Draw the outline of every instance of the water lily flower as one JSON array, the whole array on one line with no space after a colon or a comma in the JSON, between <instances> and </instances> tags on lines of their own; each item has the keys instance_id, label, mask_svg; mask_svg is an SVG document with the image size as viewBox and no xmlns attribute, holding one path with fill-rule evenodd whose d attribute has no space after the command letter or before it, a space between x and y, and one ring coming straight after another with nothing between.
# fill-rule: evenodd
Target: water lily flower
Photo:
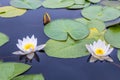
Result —
<instances>
[{"instance_id":1,"label":"water lily flower","mask_svg":"<svg viewBox=\"0 0 120 80\"><path fill-rule=\"evenodd\" d=\"M96 41L92 42L94 43L89 45L87 43L86 47L87 49L92 56L91 56L89 61L91 62L95 62L97 60L103 61L104 60L111 62L113 62L113 59L108 56L113 50L114 49L110 47L110 44L107 45L105 42L99 39L96 43Z\"/></svg>"},{"instance_id":2,"label":"water lily flower","mask_svg":"<svg viewBox=\"0 0 120 80\"><path fill-rule=\"evenodd\" d=\"M45 46L45 44L39 45L37 47L37 38L34 37L34 35L32 35L31 39L28 35L25 39L24 37L23 40L18 39L18 43L16 44L17 46L20 50L21 51L17 51L13 52L13 54L23 56L25 55L29 60L31 60L35 57L33 56L36 56L35 52L42 50Z\"/></svg>"}]
</instances>

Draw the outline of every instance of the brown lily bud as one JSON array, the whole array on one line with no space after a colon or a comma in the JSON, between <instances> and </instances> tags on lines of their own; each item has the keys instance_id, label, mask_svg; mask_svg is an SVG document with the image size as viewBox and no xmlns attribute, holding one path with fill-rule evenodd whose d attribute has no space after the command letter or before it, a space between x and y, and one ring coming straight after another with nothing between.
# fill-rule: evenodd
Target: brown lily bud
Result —
<instances>
[{"instance_id":1,"label":"brown lily bud","mask_svg":"<svg viewBox=\"0 0 120 80\"><path fill-rule=\"evenodd\" d=\"M44 25L48 24L51 20L50 15L46 12L43 17L43 23Z\"/></svg>"}]
</instances>

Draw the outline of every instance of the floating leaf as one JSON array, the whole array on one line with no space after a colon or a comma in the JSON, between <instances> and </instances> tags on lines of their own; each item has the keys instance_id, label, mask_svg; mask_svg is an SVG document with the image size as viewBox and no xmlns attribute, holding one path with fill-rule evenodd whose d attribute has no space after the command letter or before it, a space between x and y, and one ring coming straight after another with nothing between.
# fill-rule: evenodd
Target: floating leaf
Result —
<instances>
[{"instance_id":1,"label":"floating leaf","mask_svg":"<svg viewBox=\"0 0 120 80\"><path fill-rule=\"evenodd\" d=\"M10 3L12 6L19 8L32 9L36 9L40 7L41 5L41 1L39 0L11 0Z\"/></svg>"},{"instance_id":2,"label":"floating leaf","mask_svg":"<svg viewBox=\"0 0 120 80\"><path fill-rule=\"evenodd\" d=\"M120 34L120 25L115 25L109 28L108 29L105 34L105 40L113 46L117 48L120 48L120 36L119 38Z\"/></svg>"},{"instance_id":3,"label":"floating leaf","mask_svg":"<svg viewBox=\"0 0 120 80\"><path fill-rule=\"evenodd\" d=\"M101 1L102 0L87 0L93 3L97 3Z\"/></svg>"},{"instance_id":4,"label":"floating leaf","mask_svg":"<svg viewBox=\"0 0 120 80\"><path fill-rule=\"evenodd\" d=\"M47 24L44 29L45 34L49 37L56 40L66 40L68 37L69 34L73 39L77 40L85 38L87 35L88 37L89 31L88 27L83 24L73 20L65 19L67 20L56 20L52 22Z\"/></svg>"},{"instance_id":5,"label":"floating leaf","mask_svg":"<svg viewBox=\"0 0 120 80\"><path fill-rule=\"evenodd\" d=\"M85 8L82 10L82 14L85 18L90 19L98 19L103 21L107 21L116 19L116 18L120 17L120 11L117 9L110 7L94 6L90 6L90 7Z\"/></svg>"},{"instance_id":6,"label":"floating leaf","mask_svg":"<svg viewBox=\"0 0 120 80\"><path fill-rule=\"evenodd\" d=\"M42 74L37 74L39 75L25 75L19 76L11 80L45 80Z\"/></svg>"},{"instance_id":7,"label":"floating leaf","mask_svg":"<svg viewBox=\"0 0 120 80\"><path fill-rule=\"evenodd\" d=\"M61 58L73 58L82 57L88 55L89 55L89 54L86 49L85 44L87 44L88 42L88 44L94 41L94 39L87 39L76 41L72 40L74 39L68 38L67 41L60 41L52 40L52 39L48 41L45 48L45 52L46 52L48 56L56 57Z\"/></svg>"},{"instance_id":8,"label":"floating leaf","mask_svg":"<svg viewBox=\"0 0 120 80\"><path fill-rule=\"evenodd\" d=\"M19 63L1 63L0 66L0 72L1 70L0 74L0 78L3 80L9 80L18 75L22 73L28 69L30 68L30 66L25 64Z\"/></svg>"},{"instance_id":9,"label":"floating leaf","mask_svg":"<svg viewBox=\"0 0 120 80\"><path fill-rule=\"evenodd\" d=\"M118 56L119 62L120 60L120 49L118 49L117 58Z\"/></svg>"},{"instance_id":10,"label":"floating leaf","mask_svg":"<svg viewBox=\"0 0 120 80\"><path fill-rule=\"evenodd\" d=\"M46 0L41 4L46 8L62 8L70 6L74 4L74 0Z\"/></svg>"},{"instance_id":11,"label":"floating leaf","mask_svg":"<svg viewBox=\"0 0 120 80\"><path fill-rule=\"evenodd\" d=\"M90 5L90 2L85 2L85 4L74 4L66 8L71 9L78 9L82 8L87 7Z\"/></svg>"},{"instance_id":12,"label":"floating leaf","mask_svg":"<svg viewBox=\"0 0 120 80\"><path fill-rule=\"evenodd\" d=\"M79 18L75 20L78 21L86 25L88 25L89 28L94 28L98 29L99 32L103 31L105 29L105 25L104 22L103 22L99 20L94 19L92 20L88 20L84 18Z\"/></svg>"},{"instance_id":13,"label":"floating leaf","mask_svg":"<svg viewBox=\"0 0 120 80\"><path fill-rule=\"evenodd\" d=\"M23 15L26 11L25 9L20 9L10 6L6 6L4 7L0 7L0 17L9 17L7 18L19 16Z\"/></svg>"},{"instance_id":14,"label":"floating leaf","mask_svg":"<svg viewBox=\"0 0 120 80\"><path fill-rule=\"evenodd\" d=\"M4 45L5 43L9 41L9 40L8 36L2 33L0 33L0 46Z\"/></svg>"},{"instance_id":15,"label":"floating leaf","mask_svg":"<svg viewBox=\"0 0 120 80\"><path fill-rule=\"evenodd\" d=\"M100 4L107 6L110 6L115 8L120 9L120 1L115 1L103 0L103 2L102 0Z\"/></svg>"},{"instance_id":16,"label":"floating leaf","mask_svg":"<svg viewBox=\"0 0 120 80\"><path fill-rule=\"evenodd\" d=\"M85 4L86 1L84 0L75 0L75 4Z\"/></svg>"}]
</instances>

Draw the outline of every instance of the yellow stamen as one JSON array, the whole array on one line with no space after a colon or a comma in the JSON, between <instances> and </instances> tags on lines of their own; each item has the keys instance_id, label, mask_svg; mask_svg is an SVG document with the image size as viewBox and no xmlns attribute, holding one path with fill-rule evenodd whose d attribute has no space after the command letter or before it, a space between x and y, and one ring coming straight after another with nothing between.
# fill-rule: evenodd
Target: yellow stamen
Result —
<instances>
[{"instance_id":1,"label":"yellow stamen","mask_svg":"<svg viewBox=\"0 0 120 80\"><path fill-rule=\"evenodd\" d=\"M101 48L97 48L95 51L96 56L97 55L101 55L100 56L104 54L106 52Z\"/></svg>"},{"instance_id":2,"label":"yellow stamen","mask_svg":"<svg viewBox=\"0 0 120 80\"><path fill-rule=\"evenodd\" d=\"M33 49L34 51L35 45L31 43L28 43L24 45L23 49L26 50Z\"/></svg>"}]
</instances>

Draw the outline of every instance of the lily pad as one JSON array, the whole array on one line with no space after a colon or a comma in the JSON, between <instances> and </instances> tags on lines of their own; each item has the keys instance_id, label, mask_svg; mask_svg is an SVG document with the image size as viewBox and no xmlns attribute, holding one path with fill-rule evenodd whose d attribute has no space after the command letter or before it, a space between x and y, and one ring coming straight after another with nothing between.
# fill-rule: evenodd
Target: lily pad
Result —
<instances>
[{"instance_id":1,"label":"lily pad","mask_svg":"<svg viewBox=\"0 0 120 80\"><path fill-rule=\"evenodd\" d=\"M75 20L80 22L86 25L88 25L89 28L96 28L99 32L103 31L106 27L105 28L105 23L102 21L94 19L92 20L88 20L84 18L77 18L79 19L75 19Z\"/></svg>"},{"instance_id":2,"label":"lily pad","mask_svg":"<svg viewBox=\"0 0 120 80\"><path fill-rule=\"evenodd\" d=\"M83 9L82 12L81 12L84 17L88 19L98 19L104 21L108 21L116 19L119 17L120 17L120 10L110 7L105 7L99 6L95 5L97 6L90 6L86 8Z\"/></svg>"},{"instance_id":3,"label":"lily pad","mask_svg":"<svg viewBox=\"0 0 120 80\"><path fill-rule=\"evenodd\" d=\"M70 6L74 4L74 0L46 0L41 4L46 8L64 8Z\"/></svg>"},{"instance_id":4,"label":"lily pad","mask_svg":"<svg viewBox=\"0 0 120 80\"><path fill-rule=\"evenodd\" d=\"M6 17L7 18L19 16L23 15L26 11L25 9L20 9L10 6L6 6L4 7L0 7L0 17Z\"/></svg>"},{"instance_id":5,"label":"lily pad","mask_svg":"<svg viewBox=\"0 0 120 80\"><path fill-rule=\"evenodd\" d=\"M88 55L89 55L89 54L86 49L85 44L87 44L88 42L88 44L94 41L94 39L87 39L76 41L70 38L68 38L67 41L58 41L50 39L46 44L45 51L47 54L49 56L61 58L73 58L82 57Z\"/></svg>"},{"instance_id":6,"label":"lily pad","mask_svg":"<svg viewBox=\"0 0 120 80\"><path fill-rule=\"evenodd\" d=\"M1 46L8 42L9 40L8 36L2 33L0 33L0 46Z\"/></svg>"},{"instance_id":7,"label":"lily pad","mask_svg":"<svg viewBox=\"0 0 120 80\"><path fill-rule=\"evenodd\" d=\"M25 75L19 76L11 80L45 80L42 74L38 74L36 75Z\"/></svg>"},{"instance_id":8,"label":"lily pad","mask_svg":"<svg viewBox=\"0 0 120 80\"><path fill-rule=\"evenodd\" d=\"M85 2L85 4L74 4L66 8L69 9L80 9L86 7L88 7L90 4L90 2Z\"/></svg>"},{"instance_id":9,"label":"lily pad","mask_svg":"<svg viewBox=\"0 0 120 80\"><path fill-rule=\"evenodd\" d=\"M112 1L108 0L104 0L99 3L106 6L108 6L113 7L119 9L120 9L120 1Z\"/></svg>"},{"instance_id":10,"label":"lily pad","mask_svg":"<svg viewBox=\"0 0 120 80\"><path fill-rule=\"evenodd\" d=\"M108 28L108 29L105 34L105 40L113 46L117 48L120 48L120 36L119 38L120 34L120 25L115 25L113 26Z\"/></svg>"},{"instance_id":11,"label":"lily pad","mask_svg":"<svg viewBox=\"0 0 120 80\"><path fill-rule=\"evenodd\" d=\"M87 0L93 3L97 3L101 1L102 0Z\"/></svg>"},{"instance_id":12,"label":"lily pad","mask_svg":"<svg viewBox=\"0 0 120 80\"><path fill-rule=\"evenodd\" d=\"M86 1L84 0L75 0L75 4L85 4Z\"/></svg>"},{"instance_id":13,"label":"lily pad","mask_svg":"<svg viewBox=\"0 0 120 80\"><path fill-rule=\"evenodd\" d=\"M73 39L78 40L82 39L88 36L89 32L89 31L88 27L83 24L73 20L65 19L66 20L60 19L62 20L56 20L52 22L47 24L44 29L45 34L49 37L56 40L66 40L68 37L69 34Z\"/></svg>"},{"instance_id":14,"label":"lily pad","mask_svg":"<svg viewBox=\"0 0 120 80\"><path fill-rule=\"evenodd\" d=\"M0 72L1 70L0 74L0 78L3 80L10 80L16 76L24 72L30 68L30 66L25 64L19 63L1 63L0 66Z\"/></svg>"},{"instance_id":15,"label":"lily pad","mask_svg":"<svg viewBox=\"0 0 120 80\"><path fill-rule=\"evenodd\" d=\"M39 8L42 4L43 3L39 0L11 0L10 3L12 6L19 8L31 9L35 9Z\"/></svg>"}]
</instances>

